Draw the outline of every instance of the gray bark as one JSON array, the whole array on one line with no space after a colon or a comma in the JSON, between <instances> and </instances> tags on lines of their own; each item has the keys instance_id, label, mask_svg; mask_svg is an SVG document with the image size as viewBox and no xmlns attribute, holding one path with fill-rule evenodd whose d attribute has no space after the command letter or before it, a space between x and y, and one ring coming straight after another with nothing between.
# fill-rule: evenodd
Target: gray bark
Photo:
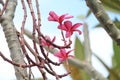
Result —
<instances>
[{"instance_id":1,"label":"gray bark","mask_svg":"<svg viewBox=\"0 0 120 80\"><path fill-rule=\"evenodd\" d=\"M13 22L14 15L17 4L17 0L9 0L6 10L4 15L0 17L1 27L2 25L3 29L8 45L11 55L12 61L16 63L22 64L26 64L24 62L23 54L22 53L20 44L16 33L16 29ZM27 80L24 78L27 78L27 70L20 67L18 67L14 66L15 72L15 73L17 80Z\"/></svg>"}]
</instances>

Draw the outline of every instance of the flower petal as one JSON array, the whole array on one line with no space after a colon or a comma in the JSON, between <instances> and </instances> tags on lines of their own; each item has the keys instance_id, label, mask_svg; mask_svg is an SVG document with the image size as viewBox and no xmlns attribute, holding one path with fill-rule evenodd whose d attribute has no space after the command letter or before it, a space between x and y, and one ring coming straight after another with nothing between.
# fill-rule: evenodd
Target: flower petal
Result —
<instances>
[{"instance_id":1,"label":"flower petal","mask_svg":"<svg viewBox=\"0 0 120 80\"><path fill-rule=\"evenodd\" d=\"M64 49L60 49L60 54L61 52L62 57L66 57L66 50Z\"/></svg>"},{"instance_id":2,"label":"flower petal","mask_svg":"<svg viewBox=\"0 0 120 80\"><path fill-rule=\"evenodd\" d=\"M82 32L79 30L73 30L76 31L79 33L79 36Z\"/></svg>"},{"instance_id":3,"label":"flower petal","mask_svg":"<svg viewBox=\"0 0 120 80\"><path fill-rule=\"evenodd\" d=\"M51 42L53 43L56 39L55 35Z\"/></svg>"},{"instance_id":4,"label":"flower petal","mask_svg":"<svg viewBox=\"0 0 120 80\"><path fill-rule=\"evenodd\" d=\"M83 24L81 23L77 23L73 25L72 30L74 30Z\"/></svg>"},{"instance_id":5,"label":"flower petal","mask_svg":"<svg viewBox=\"0 0 120 80\"><path fill-rule=\"evenodd\" d=\"M73 16L67 16L63 19L68 19L73 18Z\"/></svg>"},{"instance_id":6,"label":"flower petal","mask_svg":"<svg viewBox=\"0 0 120 80\"><path fill-rule=\"evenodd\" d=\"M69 31L70 30L72 26L72 22L70 21L65 21L64 24L66 28L66 31Z\"/></svg>"},{"instance_id":7,"label":"flower petal","mask_svg":"<svg viewBox=\"0 0 120 80\"><path fill-rule=\"evenodd\" d=\"M62 56L59 52L55 52L57 53L54 53L54 57L55 56L59 58L62 58Z\"/></svg>"},{"instance_id":8,"label":"flower petal","mask_svg":"<svg viewBox=\"0 0 120 80\"><path fill-rule=\"evenodd\" d=\"M68 51L67 54L68 55L70 55L68 54L74 50L73 48L72 50Z\"/></svg>"},{"instance_id":9,"label":"flower petal","mask_svg":"<svg viewBox=\"0 0 120 80\"><path fill-rule=\"evenodd\" d=\"M49 19L47 20L52 21L58 21L59 16L53 11L50 11L49 15L51 16L47 18Z\"/></svg>"},{"instance_id":10,"label":"flower petal","mask_svg":"<svg viewBox=\"0 0 120 80\"><path fill-rule=\"evenodd\" d=\"M64 19L69 19L74 17L72 16L66 16L69 14L67 13L62 15L59 17L59 21L61 24Z\"/></svg>"},{"instance_id":11,"label":"flower petal","mask_svg":"<svg viewBox=\"0 0 120 80\"><path fill-rule=\"evenodd\" d=\"M59 58L59 62L62 62L66 60L67 59L61 58Z\"/></svg>"},{"instance_id":12,"label":"flower petal","mask_svg":"<svg viewBox=\"0 0 120 80\"><path fill-rule=\"evenodd\" d=\"M73 34L71 32L67 32L66 30L66 34L65 37L67 38L71 36Z\"/></svg>"},{"instance_id":13,"label":"flower petal","mask_svg":"<svg viewBox=\"0 0 120 80\"><path fill-rule=\"evenodd\" d=\"M48 19L48 21L55 21L53 17L49 16Z\"/></svg>"},{"instance_id":14,"label":"flower petal","mask_svg":"<svg viewBox=\"0 0 120 80\"><path fill-rule=\"evenodd\" d=\"M58 29L65 30L66 30L65 26L62 24L63 25L58 25Z\"/></svg>"},{"instance_id":15,"label":"flower petal","mask_svg":"<svg viewBox=\"0 0 120 80\"><path fill-rule=\"evenodd\" d=\"M59 17L59 22L62 23L62 22L65 18L66 15L69 15L67 13L62 15Z\"/></svg>"}]
</instances>

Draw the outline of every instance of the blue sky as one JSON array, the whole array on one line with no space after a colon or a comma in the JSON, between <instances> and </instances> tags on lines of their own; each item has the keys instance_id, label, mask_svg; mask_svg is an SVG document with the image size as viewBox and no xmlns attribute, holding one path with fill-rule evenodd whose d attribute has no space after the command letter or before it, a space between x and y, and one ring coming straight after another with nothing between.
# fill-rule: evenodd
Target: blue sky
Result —
<instances>
[{"instance_id":1,"label":"blue sky","mask_svg":"<svg viewBox=\"0 0 120 80\"><path fill-rule=\"evenodd\" d=\"M56 12L59 15L66 13L70 14L68 15L72 15L75 17L72 19L73 23L80 22L84 22L76 17L80 15L86 16L88 9L84 0L39 0L40 4L40 8L41 14L42 26L41 26L43 34L48 34L52 36L57 36L58 39L60 37L59 33L60 33L57 29L57 24L53 22L49 22L47 19L49 15L48 15L51 10ZM101 58L105 61L105 63L111 66L111 58L113 53L112 48L112 41L110 37L107 34L103 28L92 29L98 22L94 16L95 15L91 14L86 21L88 24L90 32L89 32L90 34L91 48L93 52L94 52ZM0 67L0 79L5 80L11 80L15 79L14 73L14 69L13 69L12 65L11 65L0 58L0 64L3 64ZM16 11L14 22L18 30L20 30L22 19L23 21L23 11L21 7L21 3L20 0L18 0L18 5ZM4 35L2 31L2 28L0 28L0 37L1 35L0 42L1 42L0 46L0 50L9 58L10 58L9 54L10 54L8 49L6 41L4 37ZM104 67L99 63L95 57L92 58L94 59L92 59L94 67L99 71L106 77L108 74ZM28 12L28 18L26 24L26 29L30 30L31 32L32 28L32 22L30 18L30 14ZM114 19L115 17L119 17L120 15L108 12L110 17L110 18ZM61 66L59 69L62 75L62 71L64 74L64 68ZM38 71L36 69L35 72L34 70L36 76L37 75L38 78L40 76ZM70 80L69 76L67 77L60 79L62 80ZM48 77L50 78L49 80L53 79L53 77L52 76ZM27 42L31 43L30 40L27 39L29 38L25 38L29 41ZM62 43L58 42L61 40L58 40L57 43L60 44ZM59 68L55 68L56 72L58 69ZM81 30L82 30L82 27L78 28ZM76 32L75 35L78 35ZM82 37L80 37L81 39L82 41ZM100 66L102 67L98 67L98 65ZM74 39L74 36L73 37Z\"/></svg>"}]
</instances>

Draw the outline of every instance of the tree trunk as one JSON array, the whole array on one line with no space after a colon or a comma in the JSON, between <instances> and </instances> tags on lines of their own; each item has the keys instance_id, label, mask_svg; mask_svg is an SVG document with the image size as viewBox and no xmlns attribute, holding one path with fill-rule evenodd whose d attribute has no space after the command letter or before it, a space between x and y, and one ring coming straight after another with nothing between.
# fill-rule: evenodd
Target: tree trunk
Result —
<instances>
[{"instance_id":1,"label":"tree trunk","mask_svg":"<svg viewBox=\"0 0 120 80\"><path fill-rule=\"evenodd\" d=\"M16 29L13 22L14 15L17 3L17 0L9 0L6 10L3 16L1 16L1 20L0 21L1 21L1 25L2 25L5 36L7 41L8 45L11 55L12 61L16 63L23 64L25 64L24 61L23 55L21 49L20 44L18 40L17 34L16 33ZM27 70L19 67L14 66L15 72L15 73L17 80L26 80L27 78Z\"/></svg>"}]
</instances>

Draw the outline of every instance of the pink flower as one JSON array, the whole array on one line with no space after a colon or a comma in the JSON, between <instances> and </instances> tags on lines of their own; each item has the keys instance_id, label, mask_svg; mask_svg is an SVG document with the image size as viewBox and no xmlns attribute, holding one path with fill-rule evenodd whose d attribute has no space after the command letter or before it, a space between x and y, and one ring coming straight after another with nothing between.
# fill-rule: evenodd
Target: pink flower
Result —
<instances>
[{"instance_id":1,"label":"pink flower","mask_svg":"<svg viewBox=\"0 0 120 80\"><path fill-rule=\"evenodd\" d=\"M66 38L70 37L73 33L73 32L77 31L80 35L81 33L81 31L77 29L78 27L82 25L82 23L77 23L73 25L72 26L72 22L70 21L65 21L64 24L65 25L59 26L59 29L61 29L65 31L66 31Z\"/></svg>"},{"instance_id":2,"label":"pink flower","mask_svg":"<svg viewBox=\"0 0 120 80\"><path fill-rule=\"evenodd\" d=\"M54 11L50 11L49 15L50 15L48 18L49 21L53 21L57 22L61 25L64 19L74 18L72 17L74 16L66 16L69 14L64 14L60 16L57 15Z\"/></svg>"},{"instance_id":3,"label":"pink flower","mask_svg":"<svg viewBox=\"0 0 120 80\"><path fill-rule=\"evenodd\" d=\"M55 54L53 55L59 58L59 62L62 62L66 60L67 65L68 63L68 57L74 57L74 56L68 54L72 51L74 50L71 50L67 52L66 51L65 49L60 49L60 52L53 53Z\"/></svg>"},{"instance_id":4,"label":"pink flower","mask_svg":"<svg viewBox=\"0 0 120 80\"><path fill-rule=\"evenodd\" d=\"M47 42L43 39L42 39L41 43L42 41L42 45L47 46L48 46L49 49L49 47L53 48L53 46L51 46L51 44ZM55 36L52 40L51 40L49 36L45 36L46 39L52 42L54 42L56 38Z\"/></svg>"}]
</instances>

